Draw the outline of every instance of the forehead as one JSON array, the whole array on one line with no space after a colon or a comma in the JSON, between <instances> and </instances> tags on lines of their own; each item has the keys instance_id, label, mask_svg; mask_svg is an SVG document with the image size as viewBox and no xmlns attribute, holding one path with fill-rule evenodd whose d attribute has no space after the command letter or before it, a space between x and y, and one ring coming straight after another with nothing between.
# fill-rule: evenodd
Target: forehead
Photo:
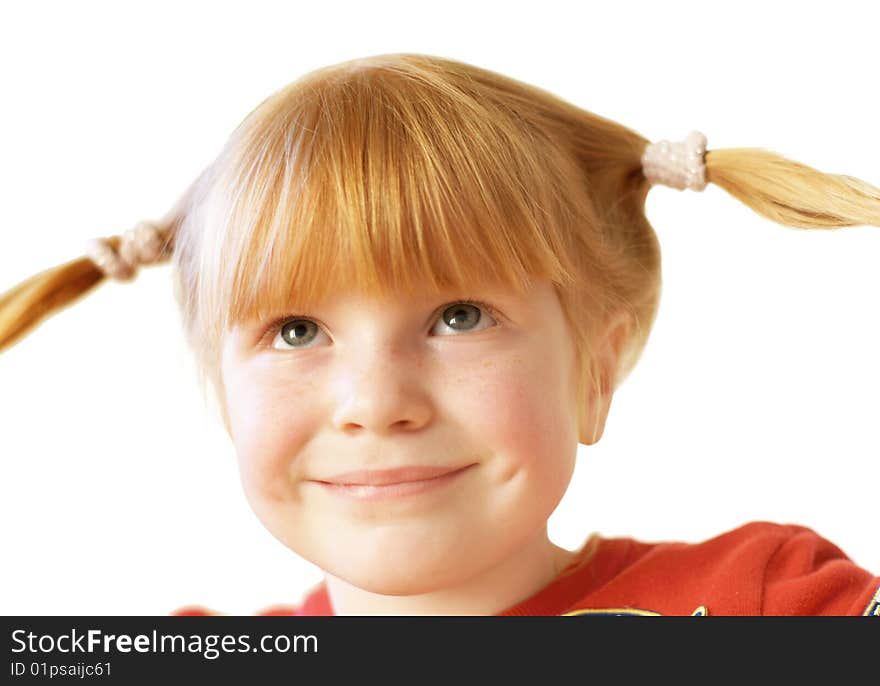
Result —
<instances>
[{"instance_id":1,"label":"forehead","mask_svg":"<svg viewBox=\"0 0 880 686\"><path fill-rule=\"evenodd\" d=\"M350 289L325 293L318 299L299 299L293 296L282 306L262 315L253 314L240 324L247 325L267 319L294 313L312 314L334 312L338 314L376 308L418 312L458 299L475 299L482 300L511 313L557 306L559 301L553 284L547 279L536 279L518 289L499 281L485 281L466 287L416 288L377 293L370 291Z\"/></svg>"},{"instance_id":2,"label":"forehead","mask_svg":"<svg viewBox=\"0 0 880 686\"><path fill-rule=\"evenodd\" d=\"M461 299L483 299L501 307L508 306L518 306L523 307L544 305L553 301L557 294L551 282L545 279L537 279L519 289L498 281L487 281L464 287L453 286L438 288L425 288L403 289L386 293L377 293L354 290L325 294L321 299L312 301L298 300L293 296L288 304L288 309L322 310L346 307L393 306L403 308L419 309L434 306L443 301Z\"/></svg>"}]
</instances>

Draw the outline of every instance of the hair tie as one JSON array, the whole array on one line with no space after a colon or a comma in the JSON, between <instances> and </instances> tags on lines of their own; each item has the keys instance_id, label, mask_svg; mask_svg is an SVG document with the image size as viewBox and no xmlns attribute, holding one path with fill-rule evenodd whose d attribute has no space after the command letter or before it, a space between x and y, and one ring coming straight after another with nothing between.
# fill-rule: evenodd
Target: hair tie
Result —
<instances>
[{"instance_id":1,"label":"hair tie","mask_svg":"<svg viewBox=\"0 0 880 686\"><path fill-rule=\"evenodd\" d=\"M641 159L643 173L650 183L664 185L681 190L689 188L695 191L702 191L707 185L704 157L706 150L707 140L705 135L698 131L693 131L681 142L672 142L665 140L650 144L646 147Z\"/></svg>"},{"instance_id":2,"label":"hair tie","mask_svg":"<svg viewBox=\"0 0 880 686\"><path fill-rule=\"evenodd\" d=\"M148 221L142 221L119 237L117 248L109 238L96 238L89 241L85 253L105 275L118 281L128 281L136 275L140 265L146 265L164 261L170 256L171 248L170 242L158 225Z\"/></svg>"}]
</instances>

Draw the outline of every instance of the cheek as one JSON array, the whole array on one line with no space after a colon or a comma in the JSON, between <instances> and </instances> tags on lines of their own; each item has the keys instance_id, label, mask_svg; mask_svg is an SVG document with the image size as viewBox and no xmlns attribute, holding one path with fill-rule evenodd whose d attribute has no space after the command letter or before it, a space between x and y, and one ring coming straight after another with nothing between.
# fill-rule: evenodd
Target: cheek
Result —
<instances>
[{"instance_id":1,"label":"cheek","mask_svg":"<svg viewBox=\"0 0 880 686\"><path fill-rule=\"evenodd\" d=\"M280 374L252 368L248 374L232 374L225 387L231 434L238 458L243 486L248 493L273 498L283 498L289 495L285 490L291 482L291 469L295 472L298 465L295 459L308 439L315 414L308 409L314 404L302 401L310 395L303 382L291 384Z\"/></svg>"},{"instance_id":2,"label":"cheek","mask_svg":"<svg viewBox=\"0 0 880 686\"><path fill-rule=\"evenodd\" d=\"M476 438L497 454L501 480L519 475L540 473L542 482L555 483L568 478L572 469L577 443L569 387L560 370L554 365L541 362L546 357L531 355L514 357L485 364L478 373L480 382L474 385L480 391L469 398L467 404L460 406L461 420L471 427Z\"/></svg>"}]
</instances>

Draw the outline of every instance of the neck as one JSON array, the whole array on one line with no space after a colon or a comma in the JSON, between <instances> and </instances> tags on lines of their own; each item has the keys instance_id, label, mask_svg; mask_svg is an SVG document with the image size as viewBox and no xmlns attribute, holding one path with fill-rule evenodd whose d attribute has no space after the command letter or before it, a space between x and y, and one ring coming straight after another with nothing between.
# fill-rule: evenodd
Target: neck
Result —
<instances>
[{"instance_id":1,"label":"neck","mask_svg":"<svg viewBox=\"0 0 880 686\"><path fill-rule=\"evenodd\" d=\"M401 596L376 594L357 587L325 572L326 587L335 615L392 615L396 616L489 615L497 614L532 596L554 580L577 554L556 546L550 541L545 527L538 535L494 566L452 587L441 588L424 594Z\"/></svg>"}]
</instances>

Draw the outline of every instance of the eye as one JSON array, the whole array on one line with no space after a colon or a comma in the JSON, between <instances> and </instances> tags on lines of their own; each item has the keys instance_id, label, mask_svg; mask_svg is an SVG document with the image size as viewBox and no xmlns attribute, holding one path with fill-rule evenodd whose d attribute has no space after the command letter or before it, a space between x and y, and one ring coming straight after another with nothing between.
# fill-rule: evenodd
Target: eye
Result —
<instances>
[{"instance_id":1,"label":"eye","mask_svg":"<svg viewBox=\"0 0 880 686\"><path fill-rule=\"evenodd\" d=\"M481 302L465 300L444 308L438 322L444 324L448 330L459 332L470 332L490 327L476 328L483 322L490 322L497 323L489 313L494 311L488 306Z\"/></svg>"},{"instance_id":2,"label":"eye","mask_svg":"<svg viewBox=\"0 0 880 686\"><path fill-rule=\"evenodd\" d=\"M322 331L319 325L310 319L300 318L287 318L272 326L270 332L277 332L272 341L271 347L283 350L306 348Z\"/></svg>"},{"instance_id":3,"label":"eye","mask_svg":"<svg viewBox=\"0 0 880 686\"><path fill-rule=\"evenodd\" d=\"M497 316L494 309L482 302L470 300L463 300L444 307L439 313L437 323L445 326L446 331L466 333L485 329L497 324L493 316ZM309 318L288 316L277 320L267 329L266 338L272 337L271 347L279 350L306 349L319 335L326 335L319 324ZM436 325L432 330L434 334L439 329Z\"/></svg>"}]
</instances>

